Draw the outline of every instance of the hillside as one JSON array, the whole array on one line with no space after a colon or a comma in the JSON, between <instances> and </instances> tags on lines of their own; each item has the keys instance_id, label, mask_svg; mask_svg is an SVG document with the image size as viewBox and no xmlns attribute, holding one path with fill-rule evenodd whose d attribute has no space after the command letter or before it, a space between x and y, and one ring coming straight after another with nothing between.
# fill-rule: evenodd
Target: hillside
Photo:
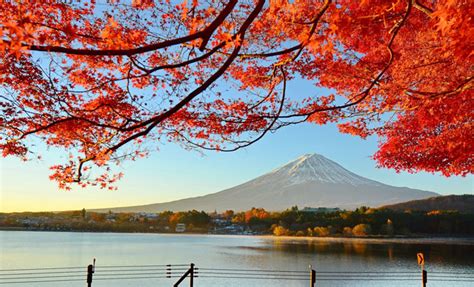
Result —
<instances>
[{"instance_id":1,"label":"hillside","mask_svg":"<svg viewBox=\"0 0 474 287\"><path fill-rule=\"evenodd\" d=\"M399 211L411 210L412 211L421 211L444 210L453 210L458 211L462 213L474 213L474 195L464 194L466 195L454 195L433 197L425 199L419 200L414 200L406 202L390 205L383 206L380 208L384 208Z\"/></svg>"}]
</instances>

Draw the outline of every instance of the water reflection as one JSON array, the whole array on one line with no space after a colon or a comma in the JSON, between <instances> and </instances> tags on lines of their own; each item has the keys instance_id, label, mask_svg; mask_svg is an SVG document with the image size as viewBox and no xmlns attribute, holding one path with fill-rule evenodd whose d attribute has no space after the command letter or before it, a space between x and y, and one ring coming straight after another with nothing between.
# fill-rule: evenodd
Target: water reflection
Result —
<instances>
[{"instance_id":1,"label":"water reflection","mask_svg":"<svg viewBox=\"0 0 474 287\"><path fill-rule=\"evenodd\" d=\"M473 256L474 252L474 245L457 245L434 243L425 244L389 243L366 242L362 240L355 239L341 242L334 242L327 240L317 241L319 240L295 240L279 239L277 238L273 240L267 240L265 248L261 247L258 249L267 250L271 249L286 253L297 254L342 255L350 257L356 256L368 258L385 258L389 261L400 260L415 260L415 254L419 252L423 252L427 262L457 264L473 266L474 262Z\"/></svg>"}]
</instances>

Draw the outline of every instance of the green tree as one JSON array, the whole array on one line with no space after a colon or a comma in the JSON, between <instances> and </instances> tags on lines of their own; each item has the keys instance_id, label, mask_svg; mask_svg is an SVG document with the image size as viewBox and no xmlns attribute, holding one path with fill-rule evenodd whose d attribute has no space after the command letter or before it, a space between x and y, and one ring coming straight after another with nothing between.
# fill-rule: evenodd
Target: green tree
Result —
<instances>
[{"instance_id":1,"label":"green tree","mask_svg":"<svg viewBox=\"0 0 474 287\"><path fill-rule=\"evenodd\" d=\"M391 236L394 234L394 227L391 219L387 219L387 221L385 225L385 234Z\"/></svg>"}]
</instances>

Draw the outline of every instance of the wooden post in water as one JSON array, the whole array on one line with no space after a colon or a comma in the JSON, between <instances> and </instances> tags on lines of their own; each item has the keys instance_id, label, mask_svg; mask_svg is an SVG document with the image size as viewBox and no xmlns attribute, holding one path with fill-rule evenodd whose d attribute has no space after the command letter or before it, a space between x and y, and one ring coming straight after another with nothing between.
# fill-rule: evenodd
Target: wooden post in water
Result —
<instances>
[{"instance_id":1,"label":"wooden post in water","mask_svg":"<svg viewBox=\"0 0 474 287\"><path fill-rule=\"evenodd\" d=\"M316 272L312 267L312 265L309 265L310 273L310 287L314 287L315 286L316 278Z\"/></svg>"},{"instance_id":2,"label":"wooden post in water","mask_svg":"<svg viewBox=\"0 0 474 287\"><path fill-rule=\"evenodd\" d=\"M93 266L91 263L89 266L88 264L87 273L87 287L91 287L93 275Z\"/></svg>"},{"instance_id":3,"label":"wooden post in water","mask_svg":"<svg viewBox=\"0 0 474 287\"><path fill-rule=\"evenodd\" d=\"M190 266L190 287L193 287L194 271L194 263L191 263Z\"/></svg>"},{"instance_id":4,"label":"wooden post in water","mask_svg":"<svg viewBox=\"0 0 474 287\"><path fill-rule=\"evenodd\" d=\"M96 259L94 257L93 262L93 264L88 265L87 272L87 278L86 283L87 281L87 287L91 287L92 282L93 274L95 271L95 263Z\"/></svg>"},{"instance_id":5,"label":"wooden post in water","mask_svg":"<svg viewBox=\"0 0 474 287\"><path fill-rule=\"evenodd\" d=\"M176 287L178 287L182 281L183 282L186 278L188 276L190 276L190 287L193 287L194 271L194 263L192 263L191 262L190 267L178 280L173 286Z\"/></svg>"},{"instance_id":6,"label":"wooden post in water","mask_svg":"<svg viewBox=\"0 0 474 287\"><path fill-rule=\"evenodd\" d=\"M425 262L423 253L417 253L417 259L418 265L422 266L421 267L422 283L422 287L426 287L427 281L427 272L428 271L424 270L424 266Z\"/></svg>"}]
</instances>

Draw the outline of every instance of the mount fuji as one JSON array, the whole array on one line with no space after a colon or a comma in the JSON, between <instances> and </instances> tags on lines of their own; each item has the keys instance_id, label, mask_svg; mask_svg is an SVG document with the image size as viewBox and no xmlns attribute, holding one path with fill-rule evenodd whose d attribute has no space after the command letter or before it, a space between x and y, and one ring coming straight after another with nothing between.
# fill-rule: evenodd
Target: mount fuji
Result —
<instances>
[{"instance_id":1,"label":"mount fuji","mask_svg":"<svg viewBox=\"0 0 474 287\"><path fill-rule=\"evenodd\" d=\"M97 211L132 212L159 212L167 210L176 211L196 210L213 211L223 211L229 209L237 211L249 210L253 207L261 207L273 211L283 210L292 206L305 207L336 207L344 209L351 209L362 206L368 206L375 207L407 201L438 196L437 193L403 187L395 187L360 176L350 171L333 161L319 154L306 154L266 174L234 187L212 194L168 202L138 206L103 209Z\"/></svg>"}]
</instances>

